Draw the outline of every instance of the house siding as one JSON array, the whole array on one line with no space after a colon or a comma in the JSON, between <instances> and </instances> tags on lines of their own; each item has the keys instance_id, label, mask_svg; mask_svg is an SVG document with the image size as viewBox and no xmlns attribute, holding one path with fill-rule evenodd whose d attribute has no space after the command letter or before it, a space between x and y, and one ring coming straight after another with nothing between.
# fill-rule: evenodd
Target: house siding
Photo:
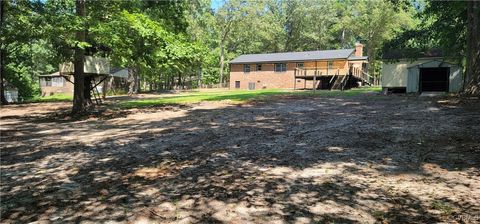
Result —
<instances>
[{"instance_id":1,"label":"house siding","mask_svg":"<svg viewBox=\"0 0 480 224\"><path fill-rule=\"evenodd\" d=\"M42 96L48 96L56 94L60 94L73 95L73 91L74 87L72 83L67 81L68 80L64 80L64 85L62 86L40 86ZM73 81L73 76L72 77L71 75L70 80Z\"/></svg>"},{"instance_id":2,"label":"house siding","mask_svg":"<svg viewBox=\"0 0 480 224\"><path fill-rule=\"evenodd\" d=\"M313 82L308 80L306 82L302 79L295 80L295 69L297 63L304 63L304 68L318 68L317 70L323 74L333 75L337 73L342 74L348 74L348 61L344 59L339 60L333 60L333 69L327 69L328 65L328 61L314 61L282 62L277 63L286 63L287 67L285 72L274 72L274 63L258 63L262 65L262 71L256 71L256 67L257 63L248 63L250 66L250 72L245 73L243 70L245 64L230 64L230 88L234 90L236 81L240 81L240 89L249 89L249 83L255 83L255 89L275 88L284 89L293 89L296 81L297 81L296 88L303 88L305 85L308 89L313 87ZM313 75L312 73L307 75Z\"/></svg>"}]
</instances>

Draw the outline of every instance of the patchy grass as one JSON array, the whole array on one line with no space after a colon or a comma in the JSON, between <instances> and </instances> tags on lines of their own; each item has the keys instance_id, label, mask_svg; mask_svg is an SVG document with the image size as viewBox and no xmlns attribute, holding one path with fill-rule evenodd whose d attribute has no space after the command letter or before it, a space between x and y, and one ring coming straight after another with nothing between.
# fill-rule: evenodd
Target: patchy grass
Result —
<instances>
[{"instance_id":1,"label":"patchy grass","mask_svg":"<svg viewBox=\"0 0 480 224\"><path fill-rule=\"evenodd\" d=\"M204 101L217 101L228 100L234 103L239 103L256 98L267 96L277 95L282 94L289 93L285 90L273 89L269 89L267 90L260 90L252 91L244 90L222 91L194 92L189 92L177 94L166 94L157 98L144 99L121 102L119 105L122 107L132 108L137 107L142 107L162 105L181 104L185 104L196 103Z\"/></svg>"},{"instance_id":2,"label":"patchy grass","mask_svg":"<svg viewBox=\"0 0 480 224\"><path fill-rule=\"evenodd\" d=\"M451 215L454 211L453 207L448 203L447 202L439 201L433 201L431 205L433 209L441 211L444 215Z\"/></svg>"},{"instance_id":3,"label":"patchy grass","mask_svg":"<svg viewBox=\"0 0 480 224\"><path fill-rule=\"evenodd\" d=\"M379 86L370 87L366 86L368 87L352 88L353 89L343 91L337 90L329 91L331 90L318 90L314 93L312 90L297 92L293 92L293 94L308 95L317 95L329 97L345 96L349 97L351 96L355 96L371 92L374 93L380 93L381 91L381 87Z\"/></svg>"},{"instance_id":4,"label":"patchy grass","mask_svg":"<svg viewBox=\"0 0 480 224\"><path fill-rule=\"evenodd\" d=\"M24 101L27 103L33 103L50 102L62 102L71 101L73 100L73 96L72 95L60 94L56 94L54 95L42 97L38 96L31 99Z\"/></svg>"},{"instance_id":5,"label":"patchy grass","mask_svg":"<svg viewBox=\"0 0 480 224\"><path fill-rule=\"evenodd\" d=\"M122 102L119 105L120 107L129 108L143 107L165 105L186 104L197 103L204 101L222 101L227 100L232 103L241 103L253 100L264 99L268 97L282 95L305 95L310 96L310 95L331 97L342 96L354 96L369 92L379 92L381 87L364 87L362 88L356 88L344 91L339 91L319 90L314 92L310 90L304 91L299 91L275 89L256 90L252 91L248 90L214 91L204 92L189 92L173 95L167 94L156 98L133 100Z\"/></svg>"}]
</instances>

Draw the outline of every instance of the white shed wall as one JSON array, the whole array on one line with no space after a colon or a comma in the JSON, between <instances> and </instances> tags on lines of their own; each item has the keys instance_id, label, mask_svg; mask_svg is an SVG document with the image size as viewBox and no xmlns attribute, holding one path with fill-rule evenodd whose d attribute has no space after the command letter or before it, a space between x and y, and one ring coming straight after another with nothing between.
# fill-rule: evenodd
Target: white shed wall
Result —
<instances>
[{"instance_id":1,"label":"white shed wall","mask_svg":"<svg viewBox=\"0 0 480 224\"><path fill-rule=\"evenodd\" d=\"M408 69L406 68L416 65L424 63L433 60L431 59L421 59L414 61L407 60L401 59L400 61L391 63L387 62L383 62L382 67L382 72L381 81L382 87L406 87L407 85Z\"/></svg>"}]
</instances>

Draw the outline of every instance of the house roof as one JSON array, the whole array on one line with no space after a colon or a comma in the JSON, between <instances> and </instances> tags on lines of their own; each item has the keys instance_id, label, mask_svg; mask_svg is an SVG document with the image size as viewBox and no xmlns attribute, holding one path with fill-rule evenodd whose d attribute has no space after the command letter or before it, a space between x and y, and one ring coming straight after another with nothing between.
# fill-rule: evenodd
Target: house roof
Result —
<instances>
[{"instance_id":1,"label":"house roof","mask_svg":"<svg viewBox=\"0 0 480 224\"><path fill-rule=\"evenodd\" d=\"M59 71L55 72L50 74L40 75L37 76L44 77L54 77L61 76Z\"/></svg>"},{"instance_id":2,"label":"house roof","mask_svg":"<svg viewBox=\"0 0 480 224\"><path fill-rule=\"evenodd\" d=\"M128 77L128 68L112 68L110 71L110 75L115 77L126 78Z\"/></svg>"},{"instance_id":3,"label":"house roof","mask_svg":"<svg viewBox=\"0 0 480 224\"><path fill-rule=\"evenodd\" d=\"M110 74L111 74L115 73L124 69L127 69L125 68L113 67L115 68L111 68L110 70Z\"/></svg>"},{"instance_id":4,"label":"house roof","mask_svg":"<svg viewBox=\"0 0 480 224\"><path fill-rule=\"evenodd\" d=\"M407 67L407 69L409 69L417 67L430 67L432 64L435 67L446 67L444 66L440 66L446 64L450 66L460 66L460 65L445 61L441 60L432 60L430 61L429 61L414 65Z\"/></svg>"},{"instance_id":5,"label":"house roof","mask_svg":"<svg viewBox=\"0 0 480 224\"><path fill-rule=\"evenodd\" d=\"M333 50L315 51L293 52L276 53L258 54L249 54L241 55L229 62L232 64L245 63L262 62L269 62L292 61L305 61L312 60L335 59L343 59L341 58L347 59L354 51L354 49L342 49L338 50Z\"/></svg>"}]
</instances>

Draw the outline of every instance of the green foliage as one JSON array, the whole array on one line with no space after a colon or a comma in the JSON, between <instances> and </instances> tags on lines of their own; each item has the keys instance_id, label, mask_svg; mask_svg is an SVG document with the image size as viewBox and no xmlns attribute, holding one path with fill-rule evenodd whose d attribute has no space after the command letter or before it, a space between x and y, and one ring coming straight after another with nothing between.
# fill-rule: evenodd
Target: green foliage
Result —
<instances>
[{"instance_id":1,"label":"green foliage","mask_svg":"<svg viewBox=\"0 0 480 224\"><path fill-rule=\"evenodd\" d=\"M73 96L72 95L60 94L56 94L54 95L41 97L39 96L35 96L32 98L25 101L27 103L32 103L51 102L70 102L73 100Z\"/></svg>"},{"instance_id":2,"label":"green foliage","mask_svg":"<svg viewBox=\"0 0 480 224\"><path fill-rule=\"evenodd\" d=\"M423 15L424 27L424 32L432 37L436 42L435 44L443 49L446 54L455 58L464 58L466 54L466 48L467 16L467 1L447 1L443 2L439 1L429 1L425 8Z\"/></svg>"},{"instance_id":3,"label":"green foliage","mask_svg":"<svg viewBox=\"0 0 480 224\"><path fill-rule=\"evenodd\" d=\"M351 48L356 41L365 42L367 53L371 59L372 72L379 67L376 60L384 43L395 38L403 32L406 39L410 36L417 36L422 30L413 30L420 25L414 18L416 12L409 1L337 1L327 2L319 0L227 0L216 10L211 9L210 0L178 1L111 1L103 0L86 2L86 18L80 18L75 15L75 0L62 0L24 1L9 1L7 24L2 31L2 47L8 50L7 71L6 78L8 82L20 88L20 95L25 98L38 94L38 82L37 75L50 73L57 69L58 63L72 60L74 49L79 47L85 49L88 55L107 57L111 60L112 67L125 67L134 68L143 84L153 90L180 88L185 85L196 86L197 78L201 76L201 84L216 84L220 78L220 56L223 50L226 62L241 54L273 52L318 50L344 48ZM87 40L83 42L76 41L75 32L84 28L87 32ZM224 74L228 74L228 66L224 66Z\"/></svg>"},{"instance_id":4,"label":"green foliage","mask_svg":"<svg viewBox=\"0 0 480 224\"><path fill-rule=\"evenodd\" d=\"M404 49L407 58L415 58L419 52L427 50L441 48L448 57L461 58L465 56L466 38L466 18L467 2L457 1L458 2L427 1L420 4L416 10L415 22L415 26L409 27L403 30L401 34L385 44L383 51L390 51L394 49Z\"/></svg>"},{"instance_id":5,"label":"green foliage","mask_svg":"<svg viewBox=\"0 0 480 224\"><path fill-rule=\"evenodd\" d=\"M1 29L0 37L1 41L1 49L6 52L6 58L3 59L5 64L5 74L2 74L3 78L11 85L18 88L20 99L28 99L39 93L38 80L37 75L48 73L54 70L55 61L51 47L46 41L41 40L43 32L39 27L44 24L40 13L43 6L41 2L23 1L7 1L5 12L5 23Z\"/></svg>"},{"instance_id":6,"label":"green foliage","mask_svg":"<svg viewBox=\"0 0 480 224\"><path fill-rule=\"evenodd\" d=\"M415 25L413 20L414 12L408 7L399 6L389 1L358 1L350 12L348 23L350 28L353 32L361 41L365 43L366 51L369 58L370 65L369 63L370 74L374 76L378 81L380 66L381 65L377 62L381 52L384 43L394 38L403 30L411 28ZM405 3L399 2L396 4L403 4Z\"/></svg>"}]
</instances>

